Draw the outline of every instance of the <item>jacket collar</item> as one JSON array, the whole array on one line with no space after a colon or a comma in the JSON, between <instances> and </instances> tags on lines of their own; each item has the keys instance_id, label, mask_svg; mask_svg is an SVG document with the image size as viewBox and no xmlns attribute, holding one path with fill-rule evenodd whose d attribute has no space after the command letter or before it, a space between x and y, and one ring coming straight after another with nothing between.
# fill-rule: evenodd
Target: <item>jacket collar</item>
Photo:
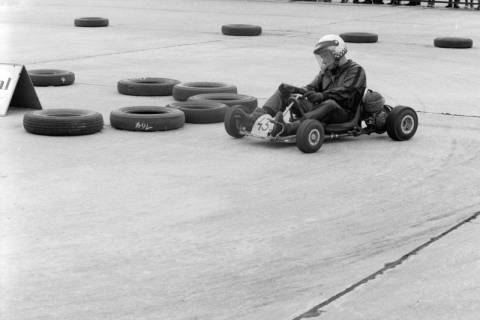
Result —
<instances>
[{"instance_id":1,"label":"jacket collar","mask_svg":"<svg viewBox=\"0 0 480 320\"><path fill-rule=\"evenodd\" d=\"M334 69L327 72L331 75L334 76L338 74L339 74L345 70L351 65L352 61L353 60L348 59L347 62L340 66L338 66Z\"/></svg>"}]
</instances>

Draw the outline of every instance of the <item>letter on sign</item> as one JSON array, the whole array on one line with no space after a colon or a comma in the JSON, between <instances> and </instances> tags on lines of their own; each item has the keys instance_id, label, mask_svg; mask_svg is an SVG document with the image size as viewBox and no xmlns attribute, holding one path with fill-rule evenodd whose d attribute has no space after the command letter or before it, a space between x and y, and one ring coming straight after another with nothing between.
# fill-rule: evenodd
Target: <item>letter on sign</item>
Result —
<instances>
[{"instance_id":1,"label":"letter on sign","mask_svg":"<svg viewBox=\"0 0 480 320\"><path fill-rule=\"evenodd\" d=\"M42 109L41 105L26 69L23 65L7 64L0 64L0 116L5 116L9 107L18 107L27 108Z\"/></svg>"}]
</instances>

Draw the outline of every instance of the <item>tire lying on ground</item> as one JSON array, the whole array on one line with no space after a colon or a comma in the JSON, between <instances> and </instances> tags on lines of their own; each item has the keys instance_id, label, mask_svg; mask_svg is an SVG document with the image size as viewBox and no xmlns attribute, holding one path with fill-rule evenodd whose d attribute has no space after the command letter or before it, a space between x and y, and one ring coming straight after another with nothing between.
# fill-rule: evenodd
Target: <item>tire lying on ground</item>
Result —
<instances>
[{"instance_id":1,"label":"tire lying on ground","mask_svg":"<svg viewBox=\"0 0 480 320\"><path fill-rule=\"evenodd\" d=\"M339 35L345 42L356 43L374 43L378 41L378 35L374 33L358 32L345 32L347 33L342 33Z\"/></svg>"},{"instance_id":2,"label":"tire lying on ground","mask_svg":"<svg viewBox=\"0 0 480 320\"><path fill-rule=\"evenodd\" d=\"M180 83L180 81L173 79L163 78L145 77L147 78L127 79L118 81L117 85L117 89L119 93L127 95L142 96L168 96L172 95L172 90L174 86Z\"/></svg>"},{"instance_id":3,"label":"tire lying on ground","mask_svg":"<svg viewBox=\"0 0 480 320\"><path fill-rule=\"evenodd\" d=\"M446 48L472 48L473 44L473 40L469 38L449 37L440 37L434 39L434 45L435 47Z\"/></svg>"},{"instance_id":4,"label":"tire lying on ground","mask_svg":"<svg viewBox=\"0 0 480 320\"><path fill-rule=\"evenodd\" d=\"M233 85L220 82L189 82L185 83L178 84L173 87L172 94L175 100L180 101L186 101L190 97L198 94L209 93L237 93L237 87Z\"/></svg>"},{"instance_id":5,"label":"tire lying on ground","mask_svg":"<svg viewBox=\"0 0 480 320\"><path fill-rule=\"evenodd\" d=\"M222 32L224 35L237 36L257 36L261 34L262 33L262 29L261 27L256 25L242 24L229 24L227 25L223 25L222 28Z\"/></svg>"},{"instance_id":6,"label":"tire lying on ground","mask_svg":"<svg viewBox=\"0 0 480 320\"><path fill-rule=\"evenodd\" d=\"M82 17L80 18L76 18L74 21L74 25L78 27L104 27L108 26L109 22L109 20L105 18L97 17Z\"/></svg>"},{"instance_id":7,"label":"tire lying on ground","mask_svg":"<svg viewBox=\"0 0 480 320\"><path fill-rule=\"evenodd\" d=\"M217 102L225 104L228 106L238 105L242 105L246 111L251 112L257 107L258 103L257 98L248 95L228 93L211 93L207 94L200 94L190 97L188 101L195 101L200 100Z\"/></svg>"},{"instance_id":8,"label":"tire lying on ground","mask_svg":"<svg viewBox=\"0 0 480 320\"><path fill-rule=\"evenodd\" d=\"M86 135L95 133L101 131L103 127L103 118L101 114L94 111L78 109L65 109L54 109L33 111L24 115L23 124L26 131L34 134L56 136L67 136Z\"/></svg>"},{"instance_id":9,"label":"tire lying on ground","mask_svg":"<svg viewBox=\"0 0 480 320\"><path fill-rule=\"evenodd\" d=\"M63 70L51 69L35 69L27 71L34 86L62 86L69 85L73 84L75 80L75 76L73 72Z\"/></svg>"},{"instance_id":10,"label":"tire lying on ground","mask_svg":"<svg viewBox=\"0 0 480 320\"><path fill-rule=\"evenodd\" d=\"M128 107L125 107L115 110L110 113L110 122L112 127L122 130L137 131L163 131L177 129L183 126L185 121L185 116L183 112L175 108L155 106L132 106Z\"/></svg>"},{"instance_id":11,"label":"tire lying on ground","mask_svg":"<svg viewBox=\"0 0 480 320\"><path fill-rule=\"evenodd\" d=\"M185 116L185 122L198 124L211 123L223 122L224 120L226 111L228 107L225 104L216 102L209 101L195 100L189 100L191 101L179 102L175 102L168 105L169 106L180 110L184 112Z\"/></svg>"}]
</instances>

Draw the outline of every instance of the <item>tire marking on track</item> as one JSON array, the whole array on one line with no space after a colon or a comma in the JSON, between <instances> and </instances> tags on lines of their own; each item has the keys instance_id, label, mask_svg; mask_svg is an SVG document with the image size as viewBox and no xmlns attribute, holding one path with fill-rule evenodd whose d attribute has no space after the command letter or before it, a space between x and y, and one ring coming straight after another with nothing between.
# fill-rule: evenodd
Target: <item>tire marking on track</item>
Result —
<instances>
[{"instance_id":1,"label":"tire marking on track","mask_svg":"<svg viewBox=\"0 0 480 320\"><path fill-rule=\"evenodd\" d=\"M385 264L382 268L371 274L334 295L318 304L307 311L293 318L292 320L300 320L305 318L318 317L324 312L320 309L351 292L360 286L365 284L383 274L387 271L395 268L403 263L412 256L418 254L419 252L450 233L461 227L461 226L474 220L480 215L480 211L478 211L447 230L432 238L396 260Z\"/></svg>"}]
</instances>

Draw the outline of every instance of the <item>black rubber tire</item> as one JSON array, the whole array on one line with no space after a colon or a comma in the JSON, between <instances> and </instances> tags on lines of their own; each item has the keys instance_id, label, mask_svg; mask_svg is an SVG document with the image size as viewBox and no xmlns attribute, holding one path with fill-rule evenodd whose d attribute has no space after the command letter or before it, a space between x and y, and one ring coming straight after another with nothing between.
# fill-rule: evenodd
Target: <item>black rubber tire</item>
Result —
<instances>
[{"instance_id":1,"label":"black rubber tire","mask_svg":"<svg viewBox=\"0 0 480 320\"><path fill-rule=\"evenodd\" d=\"M117 89L119 93L127 95L140 96L168 96L172 95L172 90L175 85L180 83L180 81L173 79L163 78L145 77L147 78L127 79L118 81L117 85Z\"/></svg>"},{"instance_id":2,"label":"black rubber tire","mask_svg":"<svg viewBox=\"0 0 480 320\"><path fill-rule=\"evenodd\" d=\"M455 48L459 49L472 48L473 44L473 40L469 38L449 37L440 37L434 39L434 45L435 47L446 48Z\"/></svg>"},{"instance_id":3,"label":"black rubber tire","mask_svg":"<svg viewBox=\"0 0 480 320\"><path fill-rule=\"evenodd\" d=\"M222 32L224 35L235 36L257 36L261 34L262 33L262 29L261 27L257 25L241 24L229 24L227 25L223 25L222 28Z\"/></svg>"},{"instance_id":4,"label":"black rubber tire","mask_svg":"<svg viewBox=\"0 0 480 320\"><path fill-rule=\"evenodd\" d=\"M177 129L183 127L185 120L185 116L183 112L175 108L155 106L131 106L129 107L123 107L113 111L110 114L110 123L112 127L120 130L154 132L155 131L163 131Z\"/></svg>"},{"instance_id":5,"label":"black rubber tire","mask_svg":"<svg viewBox=\"0 0 480 320\"><path fill-rule=\"evenodd\" d=\"M189 82L185 83L181 83L174 86L172 92L173 98L178 101L186 101L190 97L198 94L209 93L237 93L237 87L233 85L220 82Z\"/></svg>"},{"instance_id":6,"label":"black rubber tire","mask_svg":"<svg viewBox=\"0 0 480 320\"><path fill-rule=\"evenodd\" d=\"M305 153L313 153L319 150L323 143L325 138L324 128L322 124L318 120L312 119L308 119L301 122L296 134L296 142L298 149Z\"/></svg>"},{"instance_id":7,"label":"black rubber tire","mask_svg":"<svg viewBox=\"0 0 480 320\"><path fill-rule=\"evenodd\" d=\"M240 127L239 120L237 115L243 107L242 105L235 105L227 109L224 120L224 124L226 132L231 136L235 138L242 138L245 136L244 135L240 133Z\"/></svg>"},{"instance_id":8,"label":"black rubber tire","mask_svg":"<svg viewBox=\"0 0 480 320\"><path fill-rule=\"evenodd\" d=\"M228 109L227 105L220 103L208 101L203 101L199 100L195 101L191 101L179 102L175 102L168 105L169 106L180 110L184 112L185 116L185 122L190 123L199 124L214 123L223 122L225 117L226 110Z\"/></svg>"},{"instance_id":9,"label":"black rubber tire","mask_svg":"<svg viewBox=\"0 0 480 320\"><path fill-rule=\"evenodd\" d=\"M342 33L339 35L345 42L356 43L374 43L378 41L378 34L373 33L359 32L345 32L347 33Z\"/></svg>"},{"instance_id":10,"label":"black rubber tire","mask_svg":"<svg viewBox=\"0 0 480 320\"><path fill-rule=\"evenodd\" d=\"M73 72L63 70L51 69L35 69L27 71L34 86L64 86L73 84L75 80L75 76Z\"/></svg>"},{"instance_id":11,"label":"black rubber tire","mask_svg":"<svg viewBox=\"0 0 480 320\"><path fill-rule=\"evenodd\" d=\"M413 137L416 132L418 125L418 117L416 111L410 107L404 106L396 106L388 115L386 120L386 124L387 132L390 138L397 141L401 141L408 140Z\"/></svg>"},{"instance_id":12,"label":"black rubber tire","mask_svg":"<svg viewBox=\"0 0 480 320\"><path fill-rule=\"evenodd\" d=\"M94 111L78 109L50 109L48 110L41 110L30 112L25 114L23 120L23 126L27 132L40 135L57 136L72 136L93 134L102 130L103 126L103 118L101 114Z\"/></svg>"},{"instance_id":13,"label":"black rubber tire","mask_svg":"<svg viewBox=\"0 0 480 320\"><path fill-rule=\"evenodd\" d=\"M215 102L226 104L228 106L238 105L242 105L247 113L251 112L257 107L258 103L257 98L248 95L229 93L212 93L208 94L200 94L190 97L189 101L195 100L193 101L199 100Z\"/></svg>"},{"instance_id":14,"label":"black rubber tire","mask_svg":"<svg viewBox=\"0 0 480 320\"><path fill-rule=\"evenodd\" d=\"M74 25L78 27L105 27L109 25L109 21L107 18L95 17L83 17L79 18L74 19Z\"/></svg>"}]
</instances>

